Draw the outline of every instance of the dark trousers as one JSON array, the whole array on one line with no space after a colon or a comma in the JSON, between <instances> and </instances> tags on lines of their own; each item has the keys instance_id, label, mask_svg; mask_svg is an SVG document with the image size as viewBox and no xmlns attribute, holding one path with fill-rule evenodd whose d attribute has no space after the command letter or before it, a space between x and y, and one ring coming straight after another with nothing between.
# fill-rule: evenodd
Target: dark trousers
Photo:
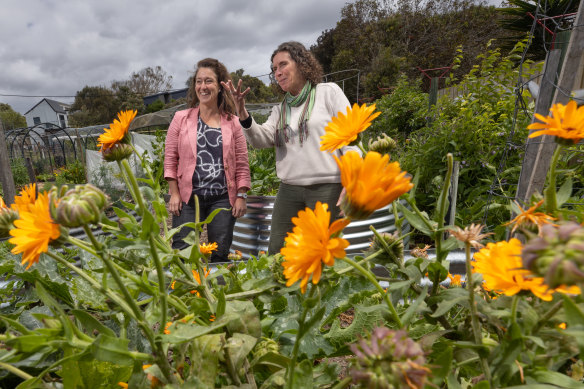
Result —
<instances>
[{"instance_id":1,"label":"dark trousers","mask_svg":"<svg viewBox=\"0 0 584 389\"><path fill-rule=\"evenodd\" d=\"M207 226L208 242L211 243L216 242L218 246L217 250L212 252L210 259L211 262L228 262L227 257L229 253L233 237L234 224L236 219L232 215L228 194L216 196L199 196L200 221L205 220L215 209L224 208L228 209L227 211L223 210L217 213L212 220ZM172 227L175 228L187 222L195 222L196 211L194 200L191 196L189 203L183 203L181 212L179 216L173 216ZM186 227L173 236L172 248L181 250L189 246L183 239L194 229Z\"/></svg>"},{"instance_id":2,"label":"dark trousers","mask_svg":"<svg viewBox=\"0 0 584 389\"><path fill-rule=\"evenodd\" d=\"M283 246L285 238L289 232L292 232L293 227L292 218L297 216L299 211L303 210L307 207L313 210L318 201L328 204L328 209L331 214L331 222L340 217L340 210L337 204L342 188L341 183L333 183L317 184L305 186L298 186L281 183L275 201L271 224L268 252L271 255L278 253Z\"/></svg>"}]
</instances>

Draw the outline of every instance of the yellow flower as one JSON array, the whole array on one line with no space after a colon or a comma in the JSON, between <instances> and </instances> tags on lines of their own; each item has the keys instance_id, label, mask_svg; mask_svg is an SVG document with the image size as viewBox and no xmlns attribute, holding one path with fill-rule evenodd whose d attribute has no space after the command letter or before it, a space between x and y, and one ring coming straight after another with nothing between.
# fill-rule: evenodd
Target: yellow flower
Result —
<instances>
[{"instance_id":1,"label":"yellow flower","mask_svg":"<svg viewBox=\"0 0 584 389\"><path fill-rule=\"evenodd\" d=\"M351 107L347 107L347 114L345 115L339 111L337 117L333 117L325 128L325 135L321 136L321 151L327 150L332 152L355 141L358 135L370 126L372 120L379 116L381 112L372 113L376 108L375 103L368 107L364 103L360 108L357 103Z\"/></svg>"},{"instance_id":2,"label":"yellow flower","mask_svg":"<svg viewBox=\"0 0 584 389\"><path fill-rule=\"evenodd\" d=\"M461 275L459 274L453 275L449 273L448 276L448 277L450 280L450 286L461 286Z\"/></svg>"},{"instance_id":3,"label":"yellow flower","mask_svg":"<svg viewBox=\"0 0 584 389\"><path fill-rule=\"evenodd\" d=\"M567 327L566 323L564 322L560 323L558 326L558 328L563 329L565 330Z\"/></svg>"},{"instance_id":4,"label":"yellow flower","mask_svg":"<svg viewBox=\"0 0 584 389\"><path fill-rule=\"evenodd\" d=\"M5 208L7 208L7 206L5 202L4 201L0 195L0 209Z\"/></svg>"},{"instance_id":5,"label":"yellow flower","mask_svg":"<svg viewBox=\"0 0 584 389\"><path fill-rule=\"evenodd\" d=\"M127 389L129 387L127 383L121 382L119 382L116 384L122 388Z\"/></svg>"},{"instance_id":6,"label":"yellow flower","mask_svg":"<svg viewBox=\"0 0 584 389\"><path fill-rule=\"evenodd\" d=\"M208 255L210 254L218 248L218 244L215 242L211 243L203 244L200 245L200 252L204 255Z\"/></svg>"},{"instance_id":7,"label":"yellow flower","mask_svg":"<svg viewBox=\"0 0 584 389\"><path fill-rule=\"evenodd\" d=\"M317 201L314 211L309 208L300 211L297 217L291 218L294 225L293 231L289 233L285 239L286 245L280 251L285 259L282 265L284 269L283 273L287 280L286 286L290 286L301 278L301 292L305 292L307 283L311 274L313 284L317 284L320 280L322 269L322 263L330 266L334 264L334 258L345 258L345 249L350 243L346 240L336 236L351 221L347 219L337 220L330 224L330 213L327 205Z\"/></svg>"},{"instance_id":8,"label":"yellow flower","mask_svg":"<svg viewBox=\"0 0 584 389\"><path fill-rule=\"evenodd\" d=\"M535 117L544 123L536 122L529 125L527 129L534 130L541 130L532 133L528 136L531 138L543 135L549 135L568 140L573 144L577 143L584 138L584 106L578 108L577 103L572 100L566 105L559 103L554 105L551 109L551 116L545 116L535 113Z\"/></svg>"},{"instance_id":9,"label":"yellow flower","mask_svg":"<svg viewBox=\"0 0 584 389\"><path fill-rule=\"evenodd\" d=\"M522 248L521 242L514 238L509 241L503 241L495 243L488 243L486 247L482 249L474 255L473 272L481 273L485 283L486 289L502 293L508 296L514 295L523 290L530 291L539 298L546 301L552 300L552 293L557 292L575 294L579 292L579 288L568 288L562 287L555 289L550 289L544 282L543 277L536 277L528 270L522 268L521 252Z\"/></svg>"},{"instance_id":10,"label":"yellow flower","mask_svg":"<svg viewBox=\"0 0 584 389\"><path fill-rule=\"evenodd\" d=\"M549 224L556 225L551 222L558 219L541 212L534 212L546 201L543 199L525 211L515 200L516 207L522 212L509 222L502 225L506 226L509 225L513 225L511 232L512 235L515 231L515 230L525 224L530 225L528 224L536 225L539 231L544 224Z\"/></svg>"},{"instance_id":11,"label":"yellow flower","mask_svg":"<svg viewBox=\"0 0 584 389\"><path fill-rule=\"evenodd\" d=\"M11 206L12 209L19 212L29 212L29 206L34 204L36 199L36 184L34 183L26 186L22 189L19 196L15 196L14 202Z\"/></svg>"},{"instance_id":12,"label":"yellow flower","mask_svg":"<svg viewBox=\"0 0 584 389\"><path fill-rule=\"evenodd\" d=\"M454 230L449 230L450 234L460 241L466 243L468 243L477 250L485 246L480 242L486 237L493 233L489 233L481 234L482 230L485 226L478 224L472 224L462 229L456 226Z\"/></svg>"},{"instance_id":13,"label":"yellow flower","mask_svg":"<svg viewBox=\"0 0 584 389\"><path fill-rule=\"evenodd\" d=\"M122 141L126 136L130 125L137 113L137 110L126 110L118 113L118 119L115 118L109 129L105 128L104 133L99 136L98 141L98 146L100 147L100 151L103 152L111 148Z\"/></svg>"},{"instance_id":14,"label":"yellow flower","mask_svg":"<svg viewBox=\"0 0 584 389\"><path fill-rule=\"evenodd\" d=\"M29 211L23 211L19 212L19 219L14 221L15 228L9 231L12 237L8 241L16 246L10 251L14 254L23 253L22 264L28 263L27 270L33 264L39 261L40 253L47 252L49 243L60 237L60 229L58 224L54 223L50 215L49 206L50 197L47 191L39 195L34 204L29 206Z\"/></svg>"},{"instance_id":15,"label":"yellow flower","mask_svg":"<svg viewBox=\"0 0 584 389\"><path fill-rule=\"evenodd\" d=\"M339 159L334 156L340 168L342 184L346 191L341 204L341 208L347 217L354 219L366 219L372 212L389 204L414 187L410 182L410 178L406 176L407 172L401 170L398 162L389 163L389 156L373 152L368 152L363 159L356 151L349 151Z\"/></svg>"},{"instance_id":16,"label":"yellow flower","mask_svg":"<svg viewBox=\"0 0 584 389\"><path fill-rule=\"evenodd\" d=\"M194 270L192 270L192 273L194 278L197 282L200 286L201 284L201 280L200 276L198 272ZM204 276L206 279L210 273L210 269L203 268ZM189 292L192 294L195 294L200 297L199 291L193 290Z\"/></svg>"}]
</instances>

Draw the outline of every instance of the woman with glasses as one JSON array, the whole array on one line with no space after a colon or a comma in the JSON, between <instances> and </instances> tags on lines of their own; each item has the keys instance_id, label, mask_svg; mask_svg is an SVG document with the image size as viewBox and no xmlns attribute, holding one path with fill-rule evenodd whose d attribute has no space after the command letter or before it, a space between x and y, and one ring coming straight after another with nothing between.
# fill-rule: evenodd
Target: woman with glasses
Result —
<instances>
[{"instance_id":1,"label":"woman with glasses","mask_svg":"<svg viewBox=\"0 0 584 389\"><path fill-rule=\"evenodd\" d=\"M251 185L246 142L240 124L235 115L234 103L230 94L224 92L221 83L230 82L230 76L225 66L216 59L209 58L199 61L190 85L187 98L188 109L176 112L167 132L165 148L164 175L169 184L170 193L169 210L173 216L173 228L195 220L195 209L194 194L199 198L200 220L205 220L215 209L226 208L230 211L220 211L207 226L208 243L217 243L217 250L212 253L210 262L226 262L232 241L235 219L246 214L246 193ZM173 248L182 249L188 246L184 239L192 229L183 227L173 238Z\"/></svg>"},{"instance_id":2,"label":"woman with glasses","mask_svg":"<svg viewBox=\"0 0 584 389\"><path fill-rule=\"evenodd\" d=\"M266 122L260 125L250 116L245 108L245 97L250 89L242 90L241 79L236 87L231 81L222 84L233 96L237 113L248 142L255 148L276 147L276 171L281 182L276 198L272 218L268 253L275 254L280 251L287 233L292 231L293 225L291 219L308 206L313 210L317 201L327 203L333 219L340 216L340 210L337 204L342 190L339 168L330 152L320 151L320 138L325 132L326 124L340 111L345 112L349 102L340 87L334 83L322 83L322 68L314 56L300 42L284 42L271 55L272 79L286 96L280 105L274 107Z\"/></svg>"}]
</instances>

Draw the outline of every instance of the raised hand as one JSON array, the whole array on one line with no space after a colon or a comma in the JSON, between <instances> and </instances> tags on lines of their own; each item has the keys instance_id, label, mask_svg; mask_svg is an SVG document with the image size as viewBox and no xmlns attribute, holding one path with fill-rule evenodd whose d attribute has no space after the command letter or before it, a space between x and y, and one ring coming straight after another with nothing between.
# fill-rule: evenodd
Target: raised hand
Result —
<instances>
[{"instance_id":1,"label":"raised hand","mask_svg":"<svg viewBox=\"0 0 584 389\"><path fill-rule=\"evenodd\" d=\"M237 84L236 88L230 79L227 83L223 82L220 82L226 92L231 94L235 103L235 107L237 115L240 120L244 120L248 118L249 114L245 108L245 96L249 93L251 89L249 87L243 91L241 91L242 87L242 80L240 79Z\"/></svg>"}]
</instances>

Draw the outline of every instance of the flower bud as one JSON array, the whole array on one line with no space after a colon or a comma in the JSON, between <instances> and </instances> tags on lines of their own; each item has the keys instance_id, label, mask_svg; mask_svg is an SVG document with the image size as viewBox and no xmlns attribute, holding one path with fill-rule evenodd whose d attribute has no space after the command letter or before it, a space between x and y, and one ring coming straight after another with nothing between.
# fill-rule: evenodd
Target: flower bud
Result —
<instances>
[{"instance_id":1,"label":"flower bud","mask_svg":"<svg viewBox=\"0 0 584 389\"><path fill-rule=\"evenodd\" d=\"M111 162L116 161L120 161L127 158L132 155L133 149L131 145L123 143L118 143L107 149L102 150L102 156L105 161Z\"/></svg>"},{"instance_id":2,"label":"flower bud","mask_svg":"<svg viewBox=\"0 0 584 389\"><path fill-rule=\"evenodd\" d=\"M282 284L286 284L287 280L283 272L284 272L284 268L282 265L285 259L285 258L279 253L273 256L273 262L271 268L272 273L276 281Z\"/></svg>"},{"instance_id":3,"label":"flower bud","mask_svg":"<svg viewBox=\"0 0 584 389\"><path fill-rule=\"evenodd\" d=\"M279 346L277 342L270 338L263 338L263 336L261 341L257 343L253 350L254 358L259 358L271 352L278 353L279 351Z\"/></svg>"},{"instance_id":4,"label":"flower bud","mask_svg":"<svg viewBox=\"0 0 584 389\"><path fill-rule=\"evenodd\" d=\"M107 197L101 190L90 184L79 185L72 189L68 190L65 194L59 201L55 209L52 213L53 219L61 225L72 228L82 226L91 223L96 223L100 220L101 212L108 206L108 201Z\"/></svg>"},{"instance_id":5,"label":"flower bud","mask_svg":"<svg viewBox=\"0 0 584 389\"><path fill-rule=\"evenodd\" d=\"M19 218L18 212L10 208L0 208L0 238L5 238L9 237L9 231L14 228L13 222Z\"/></svg>"},{"instance_id":6,"label":"flower bud","mask_svg":"<svg viewBox=\"0 0 584 389\"><path fill-rule=\"evenodd\" d=\"M381 265L398 264L402 263L404 255L404 248L403 241L399 239L397 232L393 234L384 232L379 234L379 237L374 235L370 246L365 253L365 257L371 255L379 250L385 250L371 261ZM388 250L384 249L386 245L390 249Z\"/></svg>"},{"instance_id":7,"label":"flower bud","mask_svg":"<svg viewBox=\"0 0 584 389\"><path fill-rule=\"evenodd\" d=\"M377 152L381 154L389 154L397 148L397 142L386 134L381 134L383 135L379 137L373 142L371 138L368 143L369 151L373 151Z\"/></svg>"},{"instance_id":8,"label":"flower bud","mask_svg":"<svg viewBox=\"0 0 584 389\"><path fill-rule=\"evenodd\" d=\"M385 388L389 389L424 388L427 374L431 371L424 365L426 361L421 346L410 338L405 330L393 330L383 327L378 327L373 330L370 339L361 338L356 344L349 345L355 356L351 373L354 383L359 383L364 387Z\"/></svg>"},{"instance_id":9,"label":"flower bud","mask_svg":"<svg viewBox=\"0 0 584 389\"><path fill-rule=\"evenodd\" d=\"M536 275L543 277L546 285L553 289L563 285L568 286L577 286L584 282L584 228L575 222L568 222L557 227L548 224L542 227L540 236L528 242L524 247L522 253L523 266Z\"/></svg>"}]
</instances>

